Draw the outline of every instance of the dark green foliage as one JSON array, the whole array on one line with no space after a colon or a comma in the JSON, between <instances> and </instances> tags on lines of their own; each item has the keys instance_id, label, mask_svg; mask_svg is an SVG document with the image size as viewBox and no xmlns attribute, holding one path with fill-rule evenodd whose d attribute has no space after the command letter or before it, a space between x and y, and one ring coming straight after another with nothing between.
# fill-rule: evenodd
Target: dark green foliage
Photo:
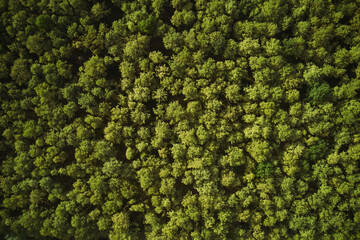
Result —
<instances>
[{"instance_id":1,"label":"dark green foliage","mask_svg":"<svg viewBox=\"0 0 360 240\"><path fill-rule=\"evenodd\" d=\"M258 164L256 170L256 176L262 178L262 177L266 177L270 175L272 171L273 166L272 165L270 162L262 162Z\"/></svg>"},{"instance_id":2,"label":"dark green foliage","mask_svg":"<svg viewBox=\"0 0 360 240\"><path fill-rule=\"evenodd\" d=\"M320 104L331 100L332 98L332 93L331 89L329 85L325 83L319 84L320 83L316 83L311 89L309 93L309 98L312 104L317 105L315 104Z\"/></svg>"},{"instance_id":3,"label":"dark green foliage","mask_svg":"<svg viewBox=\"0 0 360 240\"><path fill-rule=\"evenodd\" d=\"M153 15L149 15L145 20L140 21L138 25L139 31L146 34L150 34L154 33L157 27L157 19Z\"/></svg>"},{"instance_id":4,"label":"dark green foliage","mask_svg":"<svg viewBox=\"0 0 360 240\"><path fill-rule=\"evenodd\" d=\"M329 146L327 142L325 141L326 140L320 139L313 145L309 148L309 154L310 160L314 161L316 160L320 160L326 157L329 153Z\"/></svg>"},{"instance_id":5,"label":"dark green foliage","mask_svg":"<svg viewBox=\"0 0 360 240\"><path fill-rule=\"evenodd\" d=\"M53 23L51 17L47 15L41 15L37 17L35 22L36 26L40 28L41 29L48 31L53 27Z\"/></svg>"},{"instance_id":6,"label":"dark green foliage","mask_svg":"<svg viewBox=\"0 0 360 240\"><path fill-rule=\"evenodd\" d=\"M132 1L114 0L97 1L75 0L7 0L0 3L0 239L62 240L193 239L197 240L228 239L241 240L320 239L360 239L360 66L360 1L298 0L241 0L136 0Z\"/></svg>"}]
</instances>

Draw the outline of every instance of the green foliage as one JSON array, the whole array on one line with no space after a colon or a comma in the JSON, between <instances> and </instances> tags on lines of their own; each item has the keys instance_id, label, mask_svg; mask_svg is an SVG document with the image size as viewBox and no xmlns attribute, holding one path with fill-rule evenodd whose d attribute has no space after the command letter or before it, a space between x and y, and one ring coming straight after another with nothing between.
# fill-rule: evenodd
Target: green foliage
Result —
<instances>
[{"instance_id":1,"label":"green foliage","mask_svg":"<svg viewBox=\"0 0 360 240\"><path fill-rule=\"evenodd\" d=\"M0 239L64 240L174 239L360 239L360 100L360 22L359 1L214 0L148 0L126 1L114 0L98 1L72 0L9 0L0 2Z\"/></svg>"},{"instance_id":2,"label":"green foliage","mask_svg":"<svg viewBox=\"0 0 360 240\"><path fill-rule=\"evenodd\" d=\"M271 163L269 162L262 162L257 165L255 175L260 178L267 177L272 173L272 169L273 167Z\"/></svg>"},{"instance_id":3,"label":"green foliage","mask_svg":"<svg viewBox=\"0 0 360 240\"><path fill-rule=\"evenodd\" d=\"M315 160L320 160L324 158L329 152L329 145L324 139L320 139L313 145L309 148L309 154L310 160L314 161Z\"/></svg>"},{"instance_id":4,"label":"green foliage","mask_svg":"<svg viewBox=\"0 0 360 240\"><path fill-rule=\"evenodd\" d=\"M138 25L139 31L146 34L151 34L155 32L157 27L157 18L150 14L147 18L139 22Z\"/></svg>"},{"instance_id":5,"label":"green foliage","mask_svg":"<svg viewBox=\"0 0 360 240\"><path fill-rule=\"evenodd\" d=\"M317 83L311 89L309 93L309 98L312 104L314 104L314 105L323 103L332 99L332 95L330 86L328 84L324 83L321 84Z\"/></svg>"},{"instance_id":6,"label":"green foliage","mask_svg":"<svg viewBox=\"0 0 360 240\"><path fill-rule=\"evenodd\" d=\"M53 27L53 23L51 17L47 15L41 15L37 17L35 22L36 26L40 28L41 29L48 31Z\"/></svg>"}]
</instances>

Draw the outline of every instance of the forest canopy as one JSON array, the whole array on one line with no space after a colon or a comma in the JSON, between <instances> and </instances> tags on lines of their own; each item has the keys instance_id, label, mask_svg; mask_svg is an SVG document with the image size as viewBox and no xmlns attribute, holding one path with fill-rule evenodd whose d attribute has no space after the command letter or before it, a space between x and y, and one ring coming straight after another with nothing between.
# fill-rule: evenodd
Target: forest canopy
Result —
<instances>
[{"instance_id":1,"label":"forest canopy","mask_svg":"<svg viewBox=\"0 0 360 240\"><path fill-rule=\"evenodd\" d=\"M354 0L87 0L2 0L0 7L0 239L66 240L179 239L279 239L360 240L360 0Z\"/></svg>"}]
</instances>

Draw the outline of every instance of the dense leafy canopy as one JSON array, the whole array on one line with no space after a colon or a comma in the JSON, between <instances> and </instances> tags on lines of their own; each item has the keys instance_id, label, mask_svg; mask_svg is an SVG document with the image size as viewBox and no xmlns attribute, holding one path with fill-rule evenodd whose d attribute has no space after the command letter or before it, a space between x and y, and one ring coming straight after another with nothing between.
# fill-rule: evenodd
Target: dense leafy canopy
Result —
<instances>
[{"instance_id":1,"label":"dense leafy canopy","mask_svg":"<svg viewBox=\"0 0 360 240\"><path fill-rule=\"evenodd\" d=\"M360 239L360 2L352 0L240 0L104 0L100 1L70 0L2 0L0 4L0 166L0 238L11 239L126 239Z\"/></svg>"}]
</instances>

